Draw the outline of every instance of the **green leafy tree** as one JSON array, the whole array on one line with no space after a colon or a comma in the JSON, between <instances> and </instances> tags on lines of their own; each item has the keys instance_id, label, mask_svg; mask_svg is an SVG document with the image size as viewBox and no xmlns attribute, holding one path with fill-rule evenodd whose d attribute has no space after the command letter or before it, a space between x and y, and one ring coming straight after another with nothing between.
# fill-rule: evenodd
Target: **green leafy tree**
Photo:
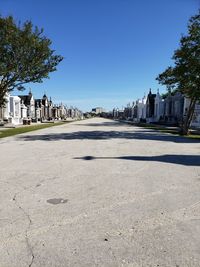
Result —
<instances>
[{"instance_id":1,"label":"green leafy tree","mask_svg":"<svg viewBox=\"0 0 200 267\"><path fill-rule=\"evenodd\" d=\"M21 25L19 22L17 25L12 16L4 17L0 17L0 107L4 105L5 101L5 95L10 92L15 88L19 90L25 89L24 85L31 82L34 83L41 83L44 78L48 78L48 74L56 70L57 64L63 60L62 56L53 54L55 51L50 48L51 44L51 40L47 38L43 35L43 29L40 30L38 27L33 27L32 21L27 21Z\"/></svg>"},{"instance_id":2,"label":"green leafy tree","mask_svg":"<svg viewBox=\"0 0 200 267\"><path fill-rule=\"evenodd\" d=\"M195 105L200 99L200 9L197 15L190 18L188 25L188 31L187 35L181 37L180 42L180 48L176 49L172 58L175 64L169 67L162 73L156 78L160 84L167 86L168 90L175 90L179 91L183 94L190 99L190 103L181 125L181 134L185 135L188 134L193 115L194 113Z\"/></svg>"}]
</instances>

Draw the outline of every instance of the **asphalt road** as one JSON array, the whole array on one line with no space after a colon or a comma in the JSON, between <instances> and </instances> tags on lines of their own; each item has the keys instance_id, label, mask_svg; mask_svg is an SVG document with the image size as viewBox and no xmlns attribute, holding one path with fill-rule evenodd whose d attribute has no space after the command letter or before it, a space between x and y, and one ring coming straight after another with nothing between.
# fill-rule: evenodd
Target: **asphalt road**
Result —
<instances>
[{"instance_id":1,"label":"asphalt road","mask_svg":"<svg viewBox=\"0 0 200 267\"><path fill-rule=\"evenodd\" d=\"M103 119L97 118L45 129L0 140L0 267L46 266L71 267L81 266L86 267L94 266L107 267L123 266L132 267L152 266L180 267L184 266L195 267L200 266L200 143L167 134L163 134L150 130L131 126Z\"/></svg>"}]
</instances>

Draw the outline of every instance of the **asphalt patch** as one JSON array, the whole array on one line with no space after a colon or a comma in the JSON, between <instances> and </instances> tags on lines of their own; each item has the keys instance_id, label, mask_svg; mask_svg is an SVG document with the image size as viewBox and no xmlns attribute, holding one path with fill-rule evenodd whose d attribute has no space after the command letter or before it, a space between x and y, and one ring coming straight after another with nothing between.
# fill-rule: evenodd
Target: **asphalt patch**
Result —
<instances>
[{"instance_id":1,"label":"asphalt patch","mask_svg":"<svg viewBox=\"0 0 200 267\"><path fill-rule=\"evenodd\" d=\"M63 204L69 201L67 200L69 199L58 198L54 198L52 199L48 199L47 202L54 205Z\"/></svg>"}]
</instances>

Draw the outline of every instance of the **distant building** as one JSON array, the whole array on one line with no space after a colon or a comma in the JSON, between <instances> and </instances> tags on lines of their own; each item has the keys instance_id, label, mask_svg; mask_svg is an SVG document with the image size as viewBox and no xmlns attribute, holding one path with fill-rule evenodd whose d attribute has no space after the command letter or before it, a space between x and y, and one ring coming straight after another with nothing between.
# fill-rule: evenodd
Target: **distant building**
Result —
<instances>
[{"instance_id":1,"label":"distant building","mask_svg":"<svg viewBox=\"0 0 200 267\"><path fill-rule=\"evenodd\" d=\"M10 96L8 93L5 98L6 100L6 102L4 107L2 110L2 118L4 122L10 123L14 125L20 124L22 122L21 117L21 106L20 101L21 99L17 96Z\"/></svg>"},{"instance_id":2,"label":"distant building","mask_svg":"<svg viewBox=\"0 0 200 267\"><path fill-rule=\"evenodd\" d=\"M78 108L74 107L68 108L63 104L58 105L54 105L50 96L50 100L45 93L42 98L38 99L34 99L31 91L26 95L12 96L6 93L5 99L5 103L4 107L0 107L0 126L7 123L11 123L14 125L21 124L27 122L36 122L40 121L41 122L53 120L65 120L68 118L75 120L79 119L83 119L83 113Z\"/></svg>"},{"instance_id":3,"label":"distant building","mask_svg":"<svg viewBox=\"0 0 200 267\"><path fill-rule=\"evenodd\" d=\"M53 104L50 96L50 100L48 100L48 98L46 94L44 94L42 98L43 99L36 99L35 102L35 116L37 120L51 120L53 117Z\"/></svg>"},{"instance_id":4,"label":"distant building","mask_svg":"<svg viewBox=\"0 0 200 267\"><path fill-rule=\"evenodd\" d=\"M123 111L124 115L124 119L128 119L128 120L133 118L134 114L134 103L131 105L129 102L125 108L124 109L124 113Z\"/></svg>"},{"instance_id":5,"label":"distant building","mask_svg":"<svg viewBox=\"0 0 200 267\"><path fill-rule=\"evenodd\" d=\"M105 111L106 110L101 107L97 107L92 109L92 113L96 114L97 115L102 113L105 112Z\"/></svg>"},{"instance_id":6,"label":"distant building","mask_svg":"<svg viewBox=\"0 0 200 267\"><path fill-rule=\"evenodd\" d=\"M21 95L17 96L21 99L21 104L26 106L27 108L27 117L30 119L34 119L35 117L35 100L33 96L31 90L28 95Z\"/></svg>"},{"instance_id":7,"label":"distant building","mask_svg":"<svg viewBox=\"0 0 200 267\"><path fill-rule=\"evenodd\" d=\"M151 122L154 121L154 116L155 102L156 94L152 94L151 90L150 88L149 93L147 97L146 106L146 118L147 122Z\"/></svg>"},{"instance_id":8,"label":"distant building","mask_svg":"<svg viewBox=\"0 0 200 267\"><path fill-rule=\"evenodd\" d=\"M145 95L142 99L138 99L136 102L135 109L138 111L135 111L134 119L134 121L136 117L137 119L136 121L138 122L146 120L146 103L147 99Z\"/></svg>"},{"instance_id":9,"label":"distant building","mask_svg":"<svg viewBox=\"0 0 200 267\"><path fill-rule=\"evenodd\" d=\"M195 106L195 108L192 121L191 124L191 126L196 127L200 127L200 102L197 102ZM188 110L190 103L190 99L185 97L184 100L184 114L183 114L185 117Z\"/></svg>"},{"instance_id":10,"label":"distant building","mask_svg":"<svg viewBox=\"0 0 200 267\"><path fill-rule=\"evenodd\" d=\"M164 100L160 94L158 89L155 99L154 104L154 121L157 122L163 120L164 114Z\"/></svg>"},{"instance_id":11,"label":"distant building","mask_svg":"<svg viewBox=\"0 0 200 267\"><path fill-rule=\"evenodd\" d=\"M173 96L170 92L169 94L164 101L164 118L165 122L170 123L177 123L181 121L183 117L184 109L184 95L179 92L178 92L174 95Z\"/></svg>"},{"instance_id":12,"label":"distant building","mask_svg":"<svg viewBox=\"0 0 200 267\"><path fill-rule=\"evenodd\" d=\"M131 120L135 122L140 122L155 123L175 125L180 125L183 121L186 115L189 108L190 103L190 99L185 96L180 92L173 93L169 92L166 97L161 96L158 89L157 94L153 94L150 89L146 98L145 95L142 99L138 99L132 106L129 103L125 109L120 111L118 108L114 108L111 116L115 119L120 119ZM200 127L200 102L197 102L195 106L194 114L191 122L191 126L196 127Z\"/></svg>"}]
</instances>

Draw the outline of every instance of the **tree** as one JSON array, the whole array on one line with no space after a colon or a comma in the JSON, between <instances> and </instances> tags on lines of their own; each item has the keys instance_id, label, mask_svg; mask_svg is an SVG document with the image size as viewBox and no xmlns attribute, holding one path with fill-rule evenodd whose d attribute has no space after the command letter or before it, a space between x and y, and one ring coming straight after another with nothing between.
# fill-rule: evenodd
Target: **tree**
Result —
<instances>
[{"instance_id":1,"label":"tree","mask_svg":"<svg viewBox=\"0 0 200 267\"><path fill-rule=\"evenodd\" d=\"M55 51L50 48L51 44L51 40L47 38L43 35L43 29L39 29L38 27L33 27L32 21L27 21L21 25L21 23L16 23L11 15L4 18L0 17L0 107L4 105L5 101L5 95L14 89L23 90L25 89L24 85L27 83L41 83L44 78L49 78L48 74L56 70L56 66L63 60L62 56L53 54Z\"/></svg>"},{"instance_id":2,"label":"tree","mask_svg":"<svg viewBox=\"0 0 200 267\"><path fill-rule=\"evenodd\" d=\"M186 36L182 36L180 40L180 49L175 50L174 54L172 58L175 64L169 67L162 73L156 78L160 84L167 86L168 90L175 90L179 91L191 100L187 112L183 118L183 122L181 126L181 134L185 135L188 134L193 115L194 113L195 105L200 99L200 9L197 15L191 17L188 24L188 32Z\"/></svg>"}]
</instances>

